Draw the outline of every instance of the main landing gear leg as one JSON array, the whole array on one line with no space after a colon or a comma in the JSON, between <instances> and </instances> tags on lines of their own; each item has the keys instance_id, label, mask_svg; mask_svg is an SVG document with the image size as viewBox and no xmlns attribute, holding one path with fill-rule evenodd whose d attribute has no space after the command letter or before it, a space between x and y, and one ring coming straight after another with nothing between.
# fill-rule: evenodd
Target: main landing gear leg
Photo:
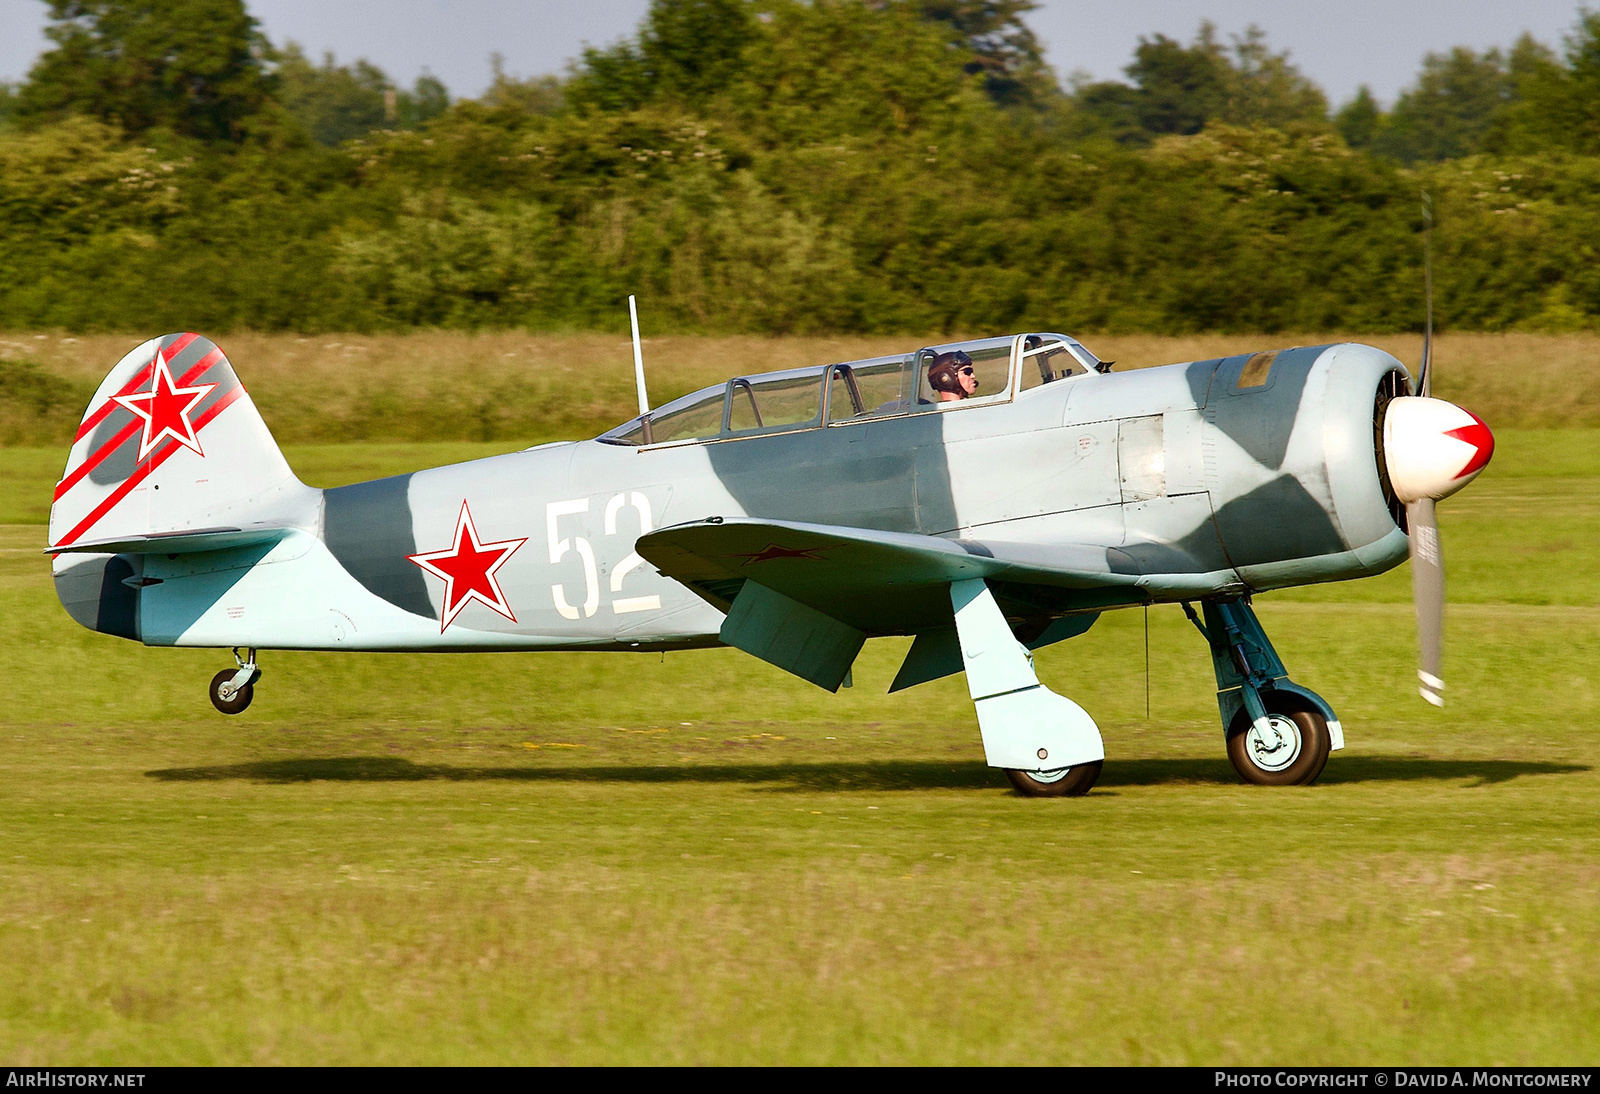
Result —
<instances>
[{"instance_id":1,"label":"main landing gear leg","mask_svg":"<svg viewBox=\"0 0 1600 1094\"><path fill-rule=\"evenodd\" d=\"M249 648L246 656L241 657L238 648L234 648L233 652L238 668L234 670L224 670L215 675L211 681L209 691L211 701L218 711L230 715L240 713L249 706L253 698L253 684L262 674L256 663L256 649Z\"/></svg>"},{"instance_id":2,"label":"main landing gear leg","mask_svg":"<svg viewBox=\"0 0 1600 1094\"><path fill-rule=\"evenodd\" d=\"M969 691L975 703L988 765L1004 769L1013 785L1022 795L1048 797L1077 796L1087 793L1097 779L1105 755L1097 725L1080 706L1040 685L1029 652L1017 641L983 579L953 582L950 589L957 631Z\"/></svg>"},{"instance_id":3,"label":"main landing gear leg","mask_svg":"<svg viewBox=\"0 0 1600 1094\"><path fill-rule=\"evenodd\" d=\"M1320 775L1331 750L1344 747L1342 728L1334 711L1321 696L1290 681L1280 658L1265 634L1247 598L1202 600L1203 624L1189 603L1182 605L1187 616L1209 643L1218 690L1217 696L1230 761L1243 781L1259 785L1309 785Z\"/></svg>"}]
</instances>

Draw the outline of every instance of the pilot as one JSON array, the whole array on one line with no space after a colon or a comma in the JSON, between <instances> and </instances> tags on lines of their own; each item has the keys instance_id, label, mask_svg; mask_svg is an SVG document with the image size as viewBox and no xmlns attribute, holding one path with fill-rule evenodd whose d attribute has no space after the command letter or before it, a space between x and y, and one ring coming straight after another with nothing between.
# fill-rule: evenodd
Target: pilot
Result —
<instances>
[{"instance_id":1,"label":"pilot","mask_svg":"<svg viewBox=\"0 0 1600 1094\"><path fill-rule=\"evenodd\" d=\"M938 354L930 366L928 375L930 386L937 393L940 402L958 401L972 397L976 392L979 384L971 359L964 351L957 350Z\"/></svg>"}]
</instances>

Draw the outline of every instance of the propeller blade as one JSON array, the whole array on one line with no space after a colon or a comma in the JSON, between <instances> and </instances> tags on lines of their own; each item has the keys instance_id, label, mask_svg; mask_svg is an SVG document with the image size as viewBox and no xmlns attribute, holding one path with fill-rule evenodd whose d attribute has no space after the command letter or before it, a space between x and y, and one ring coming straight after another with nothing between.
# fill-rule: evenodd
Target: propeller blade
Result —
<instances>
[{"instance_id":1,"label":"propeller blade","mask_svg":"<svg viewBox=\"0 0 1600 1094\"><path fill-rule=\"evenodd\" d=\"M1420 660L1418 673L1420 697L1436 706L1443 706L1442 648L1445 596L1445 581L1434 499L1424 498L1407 504L1407 514L1410 531L1410 547Z\"/></svg>"},{"instance_id":2,"label":"propeller blade","mask_svg":"<svg viewBox=\"0 0 1600 1094\"><path fill-rule=\"evenodd\" d=\"M1442 553L1433 497L1424 497L1406 504L1408 523L1419 653L1418 679L1420 696L1432 705L1443 706L1442 653L1445 589ZM1433 321L1431 236L1433 221L1431 196L1425 189L1421 195L1423 225L1425 326L1417 395L1431 398Z\"/></svg>"}]
</instances>

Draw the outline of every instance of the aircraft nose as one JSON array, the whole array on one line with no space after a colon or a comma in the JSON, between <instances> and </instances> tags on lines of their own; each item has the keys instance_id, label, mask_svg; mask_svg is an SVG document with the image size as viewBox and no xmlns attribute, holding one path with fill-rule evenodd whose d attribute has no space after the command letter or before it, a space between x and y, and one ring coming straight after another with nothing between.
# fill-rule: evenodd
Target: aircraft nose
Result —
<instances>
[{"instance_id":1,"label":"aircraft nose","mask_svg":"<svg viewBox=\"0 0 1600 1094\"><path fill-rule=\"evenodd\" d=\"M1427 498L1437 500L1450 496L1472 481L1488 463L1494 451L1494 438L1486 423L1470 412L1447 401L1424 397L1400 397L1388 402L1383 428L1385 456L1391 484L1398 499L1407 504Z\"/></svg>"}]
</instances>

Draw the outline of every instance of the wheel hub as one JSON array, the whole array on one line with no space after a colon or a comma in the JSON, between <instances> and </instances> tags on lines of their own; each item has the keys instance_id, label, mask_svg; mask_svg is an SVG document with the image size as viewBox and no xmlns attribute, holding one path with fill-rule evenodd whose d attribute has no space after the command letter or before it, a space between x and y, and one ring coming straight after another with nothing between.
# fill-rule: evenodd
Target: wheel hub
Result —
<instances>
[{"instance_id":1,"label":"wheel hub","mask_svg":"<svg viewBox=\"0 0 1600 1094\"><path fill-rule=\"evenodd\" d=\"M1294 720L1280 714L1271 714L1268 719L1265 733L1254 724L1246 732L1246 751L1252 763L1263 771L1276 772L1286 769L1299 758L1302 748L1302 739L1299 727Z\"/></svg>"}]
</instances>

